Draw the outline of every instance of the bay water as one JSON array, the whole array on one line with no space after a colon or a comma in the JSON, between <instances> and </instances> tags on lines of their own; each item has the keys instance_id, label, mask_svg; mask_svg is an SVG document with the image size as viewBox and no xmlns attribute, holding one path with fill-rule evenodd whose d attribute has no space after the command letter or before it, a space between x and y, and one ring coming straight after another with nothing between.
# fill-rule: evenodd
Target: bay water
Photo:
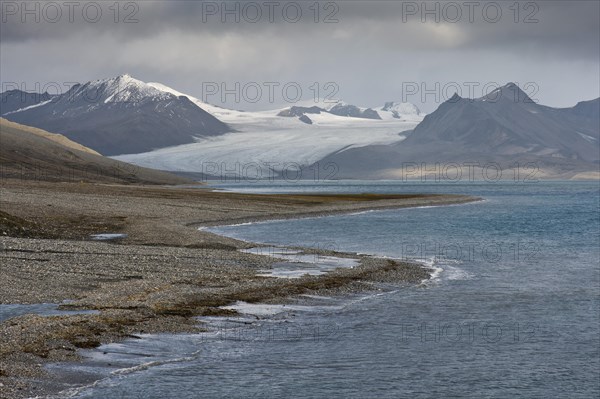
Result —
<instances>
[{"instance_id":1,"label":"bay water","mask_svg":"<svg viewBox=\"0 0 600 399\"><path fill-rule=\"evenodd\" d=\"M204 334L171 336L153 335L84 352L90 359L81 365L55 366L77 368L79 372L104 373L105 378L84 389L72 390L71 396L81 398L546 398L591 398L600 396L600 187L598 182L489 182L461 184L349 181L329 182L281 182L217 184L220 189L242 192L273 193L295 192L372 193L453 193L480 196L484 201L464 205L364 212L355 214L258 223L212 228L213 232L245 240L279 246L304 246L421 261L435 272L433 279L421 285L374 286L374 291L345 297L307 297L302 305L253 307L247 304L248 316L237 319L212 318L213 330Z\"/></svg>"}]
</instances>

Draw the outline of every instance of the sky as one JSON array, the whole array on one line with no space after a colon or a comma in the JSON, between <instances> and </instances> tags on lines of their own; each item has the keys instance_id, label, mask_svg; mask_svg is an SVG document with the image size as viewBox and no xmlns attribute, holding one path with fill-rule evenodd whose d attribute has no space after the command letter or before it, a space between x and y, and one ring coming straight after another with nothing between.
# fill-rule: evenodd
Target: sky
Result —
<instances>
[{"instance_id":1,"label":"sky","mask_svg":"<svg viewBox=\"0 0 600 399\"><path fill-rule=\"evenodd\" d=\"M314 102L316 97L337 100L365 107L381 107L386 101L411 102L428 113L456 92L463 97L479 97L509 81L519 84L531 98L546 106L565 107L600 96L600 1L496 1L419 2L401 1L227 1L121 1L116 7L114 1L1 1L0 32L0 78L3 91L17 87L30 91L64 92L75 83L112 77L127 73L145 82L158 82L217 105L244 110L270 109Z\"/></svg>"}]
</instances>

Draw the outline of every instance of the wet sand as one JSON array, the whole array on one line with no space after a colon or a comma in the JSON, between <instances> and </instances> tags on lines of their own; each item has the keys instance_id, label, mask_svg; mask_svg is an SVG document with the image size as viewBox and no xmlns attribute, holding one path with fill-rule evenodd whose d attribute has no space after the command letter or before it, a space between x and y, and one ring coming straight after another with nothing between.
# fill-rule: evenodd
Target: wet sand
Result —
<instances>
[{"instance_id":1,"label":"wet sand","mask_svg":"<svg viewBox=\"0 0 600 399\"><path fill-rule=\"evenodd\" d=\"M270 268L276 258L239 252L256 245L200 231L198 227L266 220L315 216L366 210L465 203L478 199L459 195L257 195L215 192L202 188L188 188L112 185L84 183L57 183L5 180L2 184L0 199L0 251L2 278L0 282L0 304L69 302L62 308L96 310L97 314L49 316L25 315L0 322L0 398L19 398L45 394L59 389L43 366L50 362L79 360L78 349L96 347L103 343L114 342L143 333L202 332L202 325L193 317L230 314L234 311L219 308L240 301L255 303L277 303L301 294L336 295L372 290L374 282L416 284L429 277L429 272L418 264L347 254L336 255L359 258L360 266L350 269L338 269L325 275L288 279L257 276L257 271ZM126 238L108 242L92 241L90 235L103 233L124 233ZM309 253L333 254L330 252L305 249Z\"/></svg>"}]
</instances>

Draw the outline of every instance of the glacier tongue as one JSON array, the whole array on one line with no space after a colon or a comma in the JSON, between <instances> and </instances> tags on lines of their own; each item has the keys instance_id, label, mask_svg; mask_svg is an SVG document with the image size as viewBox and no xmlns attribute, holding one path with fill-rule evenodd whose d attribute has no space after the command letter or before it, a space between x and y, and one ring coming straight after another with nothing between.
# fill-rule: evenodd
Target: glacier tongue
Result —
<instances>
[{"instance_id":1,"label":"glacier tongue","mask_svg":"<svg viewBox=\"0 0 600 399\"><path fill-rule=\"evenodd\" d=\"M236 124L230 124L237 132L200 140L196 143L161 149L146 153L118 156L117 159L143 166L166 170L202 173L213 171L229 171L228 174L238 174L245 178L245 168L258 166L265 172L270 168L279 171L300 166L308 166L332 153L373 144L389 144L401 141L404 137L400 132L413 129L419 122L393 120L383 121L341 117L325 114L310 116L314 124L308 125L294 118L284 118L273 115L257 113Z\"/></svg>"}]
</instances>

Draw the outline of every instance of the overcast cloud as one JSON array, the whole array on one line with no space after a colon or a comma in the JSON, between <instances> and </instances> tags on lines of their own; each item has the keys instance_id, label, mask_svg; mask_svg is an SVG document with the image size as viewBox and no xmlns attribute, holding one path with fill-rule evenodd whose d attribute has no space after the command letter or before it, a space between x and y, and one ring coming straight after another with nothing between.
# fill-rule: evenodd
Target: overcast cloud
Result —
<instances>
[{"instance_id":1,"label":"overcast cloud","mask_svg":"<svg viewBox=\"0 0 600 399\"><path fill-rule=\"evenodd\" d=\"M235 14L222 15L222 2L168 1L121 2L117 16L112 2L74 2L72 16L65 1L47 2L2 1L2 19L0 31L0 73L4 91L15 82L31 90L55 81L63 86L128 73L141 80L159 82L216 104L241 109L265 109L285 105L286 101L282 88L286 83L297 82L305 99L310 98L318 86L320 97L333 93L347 102L365 106L380 106L386 101L409 100L430 113L442 101L454 93L457 83L464 97L483 95L483 85L534 82L529 93L543 104L560 107L600 96L600 1L547 1L521 2L517 16L512 2L428 2L426 8L441 11L439 24L430 12L422 22L422 2L368 2L352 1L320 2L318 17L313 2L227 2L226 8L239 10L240 23L235 21ZM229 89L255 82L264 89L260 101L253 103L254 91L242 92L238 103L231 93L223 105L220 93L208 96L207 88L213 82L226 85ZM424 98L420 93L409 95L408 86L414 91L415 84L433 91ZM268 94L270 82L278 82L271 99ZM302 9L302 16L294 23L297 7ZM295 99L295 91L290 90L287 99ZM436 83L443 89L433 94Z\"/></svg>"}]
</instances>

